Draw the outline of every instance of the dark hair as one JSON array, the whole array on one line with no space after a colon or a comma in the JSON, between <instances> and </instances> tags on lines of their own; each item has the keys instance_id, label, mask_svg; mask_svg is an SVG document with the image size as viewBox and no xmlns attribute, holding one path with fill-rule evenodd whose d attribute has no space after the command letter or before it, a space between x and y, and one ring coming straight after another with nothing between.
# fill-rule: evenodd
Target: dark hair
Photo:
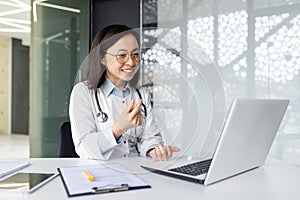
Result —
<instances>
[{"instance_id":1,"label":"dark hair","mask_svg":"<svg viewBox=\"0 0 300 200\"><path fill-rule=\"evenodd\" d=\"M120 25L116 24L114 25L110 25L104 28L96 34L92 42L91 47L89 62L89 67L87 73L87 77L88 85L89 89L95 89L100 87L103 83L105 79L105 74L106 66L102 64L101 60L104 58L107 49L117 42L119 39L125 35L132 34L136 39L139 45L139 35L136 31L129 27L125 25ZM139 70L134 77L130 82L130 85L134 86L137 85Z\"/></svg>"}]
</instances>

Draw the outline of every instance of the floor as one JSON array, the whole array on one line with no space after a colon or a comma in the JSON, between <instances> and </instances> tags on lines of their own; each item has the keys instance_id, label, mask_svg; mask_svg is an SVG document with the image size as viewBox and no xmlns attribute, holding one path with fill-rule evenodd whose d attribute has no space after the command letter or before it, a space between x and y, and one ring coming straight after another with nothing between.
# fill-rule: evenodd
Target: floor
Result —
<instances>
[{"instance_id":1,"label":"floor","mask_svg":"<svg viewBox=\"0 0 300 200\"><path fill-rule=\"evenodd\" d=\"M28 135L16 134L13 134L9 135L0 135L0 159L3 158L29 158L29 137Z\"/></svg>"}]
</instances>

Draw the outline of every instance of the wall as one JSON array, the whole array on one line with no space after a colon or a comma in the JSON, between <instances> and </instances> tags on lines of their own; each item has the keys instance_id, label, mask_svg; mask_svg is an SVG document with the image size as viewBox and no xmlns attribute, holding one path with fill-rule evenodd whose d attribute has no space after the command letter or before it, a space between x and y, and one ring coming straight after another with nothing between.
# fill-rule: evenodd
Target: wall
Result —
<instances>
[{"instance_id":1,"label":"wall","mask_svg":"<svg viewBox=\"0 0 300 200\"><path fill-rule=\"evenodd\" d=\"M9 38L0 36L0 78L1 82L0 87L0 134L8 134L10 131L10 97L11 79L10 68L11 70L11 54L10 56L11 48L11 39Z\"/></svg>"}]
</instances>

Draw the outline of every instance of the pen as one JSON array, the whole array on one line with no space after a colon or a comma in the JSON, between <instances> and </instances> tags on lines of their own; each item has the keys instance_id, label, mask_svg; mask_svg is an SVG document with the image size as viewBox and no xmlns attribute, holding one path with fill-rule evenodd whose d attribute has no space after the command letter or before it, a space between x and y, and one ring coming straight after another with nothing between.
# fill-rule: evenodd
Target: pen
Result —
<instances>
[{"instance_id":1,"label":"pen","mask_svg":"<svg viewBox=\"0 0 300 200\"><path fill-rule=\"evenodd\" d=\"M108 188L101 186L103 187L92 187L93 193L99 194L100 193L104 193L115 192L129 190L129 185L127 184L119 184L121 185L117 185L113 187Z\"/></svg>"},{"instance_id":2,"label":"pen","mask_svg":"<svg viewBox=\"0 0 300 200\"><path fill-rule=\"evenodd\" d=\"M93 181L94 179L94 178L87 170L83 170L84 174L87 176L89 181Z\"/></svg>"}]
</instances>

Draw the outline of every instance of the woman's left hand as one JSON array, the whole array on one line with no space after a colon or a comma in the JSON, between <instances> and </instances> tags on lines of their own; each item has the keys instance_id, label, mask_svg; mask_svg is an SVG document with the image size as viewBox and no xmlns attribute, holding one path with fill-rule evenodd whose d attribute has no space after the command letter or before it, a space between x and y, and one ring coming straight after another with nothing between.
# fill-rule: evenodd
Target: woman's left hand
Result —
<instances>
[{"instance_id":1,"label":"woman's left hand","mask_svg":"<svg viewBox=\"0 0 300 200\"><path fill-rule=\"evenodd\" d=\"M170 158L172 157L173 152L179 152L180 150L179 148L171 146L166 146L159 142L157 146L149 152L149 156L155 161L166 161Z\"/></svg>"}]
</instances>

